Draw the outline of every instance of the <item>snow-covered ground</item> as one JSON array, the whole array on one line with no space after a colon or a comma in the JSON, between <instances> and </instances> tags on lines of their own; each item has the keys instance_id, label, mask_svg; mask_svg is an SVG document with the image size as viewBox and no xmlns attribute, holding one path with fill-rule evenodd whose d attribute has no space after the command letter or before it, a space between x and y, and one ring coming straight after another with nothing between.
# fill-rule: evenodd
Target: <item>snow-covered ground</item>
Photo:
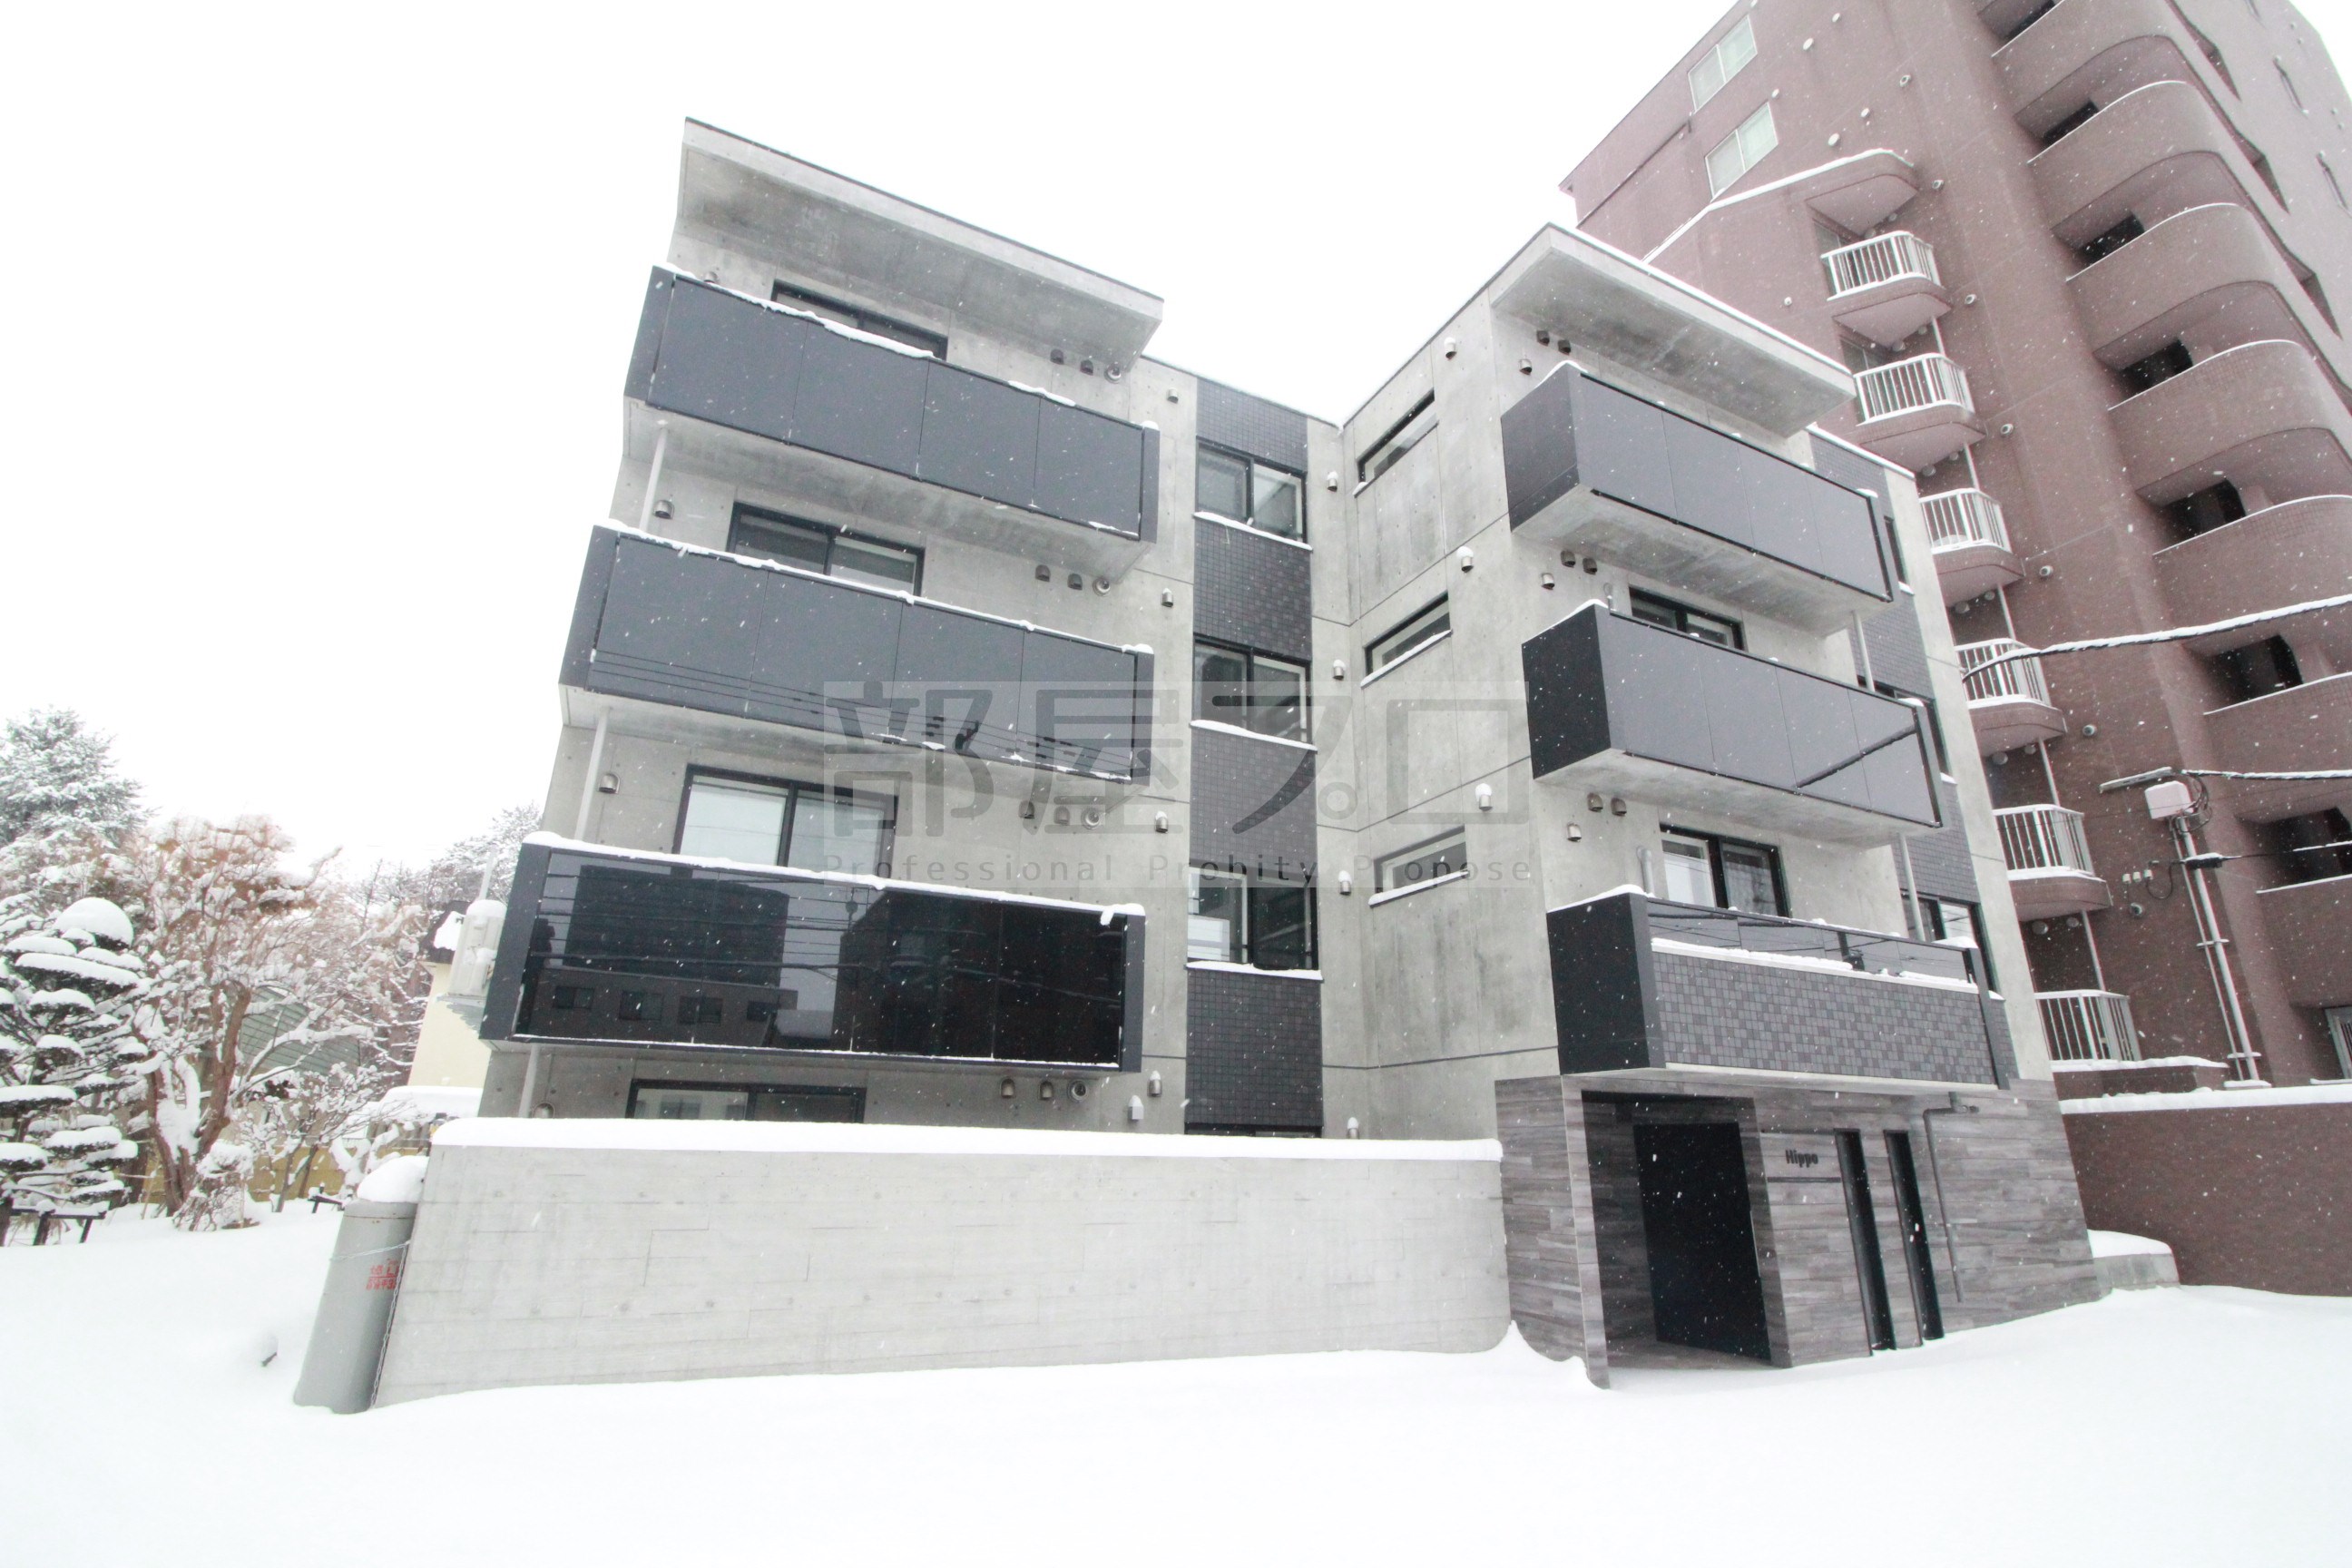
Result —
<instances>
[{"instance_id":1,"label":"snow-covered ground","mask_svg":"<svg viewBox=\"0 0 2352 1568\"><path fill-rule=\"evenodd\" d=\"M247 1231L191 1237L118 1215L87 1246L0 1250L0 1561L270 1567L295 1563L1570 1563L2290 1564L2343 1561L2352 1526L2352 1302L2211 1289L2147 1291L1893 1355L1793 1372L1623 1373L1610 1394L1512 1342L1485 1355L1349 1354L999 1372L944 1372L484 1392L337 1418L289 1401L336 1215L284 1215Z\"/></svg>"}]
</instances>

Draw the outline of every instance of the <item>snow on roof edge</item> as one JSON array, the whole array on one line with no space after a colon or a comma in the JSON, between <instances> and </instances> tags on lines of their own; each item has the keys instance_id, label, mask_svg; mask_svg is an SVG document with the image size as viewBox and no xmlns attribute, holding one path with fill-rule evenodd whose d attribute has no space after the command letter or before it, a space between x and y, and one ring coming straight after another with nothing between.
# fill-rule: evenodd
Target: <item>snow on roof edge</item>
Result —
<instances>
[{"instance_id":1,"label":"snow on roof edge","mask_svg":"<svg viewBox=\"0 0 2352 1568\"><path fill-rule=\"evenodd\" d=\"M582 1151L968 1155L1029 1157L1500 1162L1498 1141L1342 1140L847 1123L695 1122L607 1118L544 1119L475 1118L444 1124L434 1135L434 1148L503 1148Z\"/></svg>"}]
</instances>

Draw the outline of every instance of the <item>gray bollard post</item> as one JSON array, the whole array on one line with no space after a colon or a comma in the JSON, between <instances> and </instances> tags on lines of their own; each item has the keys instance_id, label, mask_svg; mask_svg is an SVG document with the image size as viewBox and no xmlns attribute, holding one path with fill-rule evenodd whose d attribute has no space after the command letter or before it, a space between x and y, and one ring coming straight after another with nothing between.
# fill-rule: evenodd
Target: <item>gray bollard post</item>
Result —
<instances>
[{"instance_id":1,"label":"gray bollard post","mask_svg":"<svg viewBox=\"0 0 2352 1568\"><path fill-rule=\"evenodd\" d=\"M369 1409L418 1205L415 1201L386 1202L354 1196L345 1206L294 1397L297 1405L322 1406L341 1415Z\"/></svg>"}]
</instances>

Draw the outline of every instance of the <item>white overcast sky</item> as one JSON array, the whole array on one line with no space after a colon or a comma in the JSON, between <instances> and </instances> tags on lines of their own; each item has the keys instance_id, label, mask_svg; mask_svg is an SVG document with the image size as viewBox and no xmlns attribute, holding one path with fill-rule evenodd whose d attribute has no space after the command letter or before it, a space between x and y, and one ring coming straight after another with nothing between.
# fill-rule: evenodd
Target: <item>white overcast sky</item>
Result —
<instances>
[{"instance_id":1,"label":"white overcast sky","mask_svg":"<svg viewBox=\"0 0 2352 1568\"><path fill-rule=\"evenodd\" d=\"M617 460L621 385L646 269L667 248L683 118L698 117L1149 289L1168 301L1155 355L1327 416L1343 416L1539 224L1569 216L1556 182L1726 6L1722 0L1572 0L1398 6L1004 5L24 5L11 13L0 119L6 177L0 462L10 493L0 588L0 712L68 705L116 737L118 755L160 811L276 815L312 854L341 847L349 864L421 856L543 788L558 721L554 677L586 528L604 516ZM2352 37L2352 0L2305 4L2325 37Z\"/></svg>"}]
</instances>

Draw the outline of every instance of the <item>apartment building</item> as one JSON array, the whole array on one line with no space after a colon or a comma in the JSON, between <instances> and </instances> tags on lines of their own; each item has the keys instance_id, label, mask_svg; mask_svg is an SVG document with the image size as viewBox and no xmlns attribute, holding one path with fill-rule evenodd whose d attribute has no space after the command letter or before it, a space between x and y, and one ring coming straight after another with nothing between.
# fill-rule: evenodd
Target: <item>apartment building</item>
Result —
<instances>
[{"instance_id":1,"label":"apartment building","mask_svg":"<svg viewBox=\"0 0 2352 1568\"><path fill-rule=\"evenodd\" d=\"M2258 622L2187 641L2034 658L2046 645L2201 626L2352 592L2352 363L2335 312L2352 296L2352 150L2343 84L2309 24L2280 0L1741 0L1565 180L1583 230L1686 279L1853 369L1858 395L1822 424L1917 477L1932 541L1918 586L1938 584L1967 674L1967 726L1987 763L2010 881L2053 1054L2084 1060L2199 1055L2278 1084L2352 1076L2352 786L2341 779L2232 779L2352 766L2352 622L2341 609ZM2192 873L2158 799L2098 786L2162 769L2197 770L2187 801L2196 849L2229 858Z\"/></svg>"},{"instance_id":2,"label":"apartment building","mask_svg":"<svg viewBox=\"0 0 2352 1568\"><path fill-rule=\"evenodd\" d=\"M670 253L649 278L624 394L624 447L609 522L592 527L558 684L562 716L543 835L523 849L482 1012L491 1115L830 1121L1193 1134L1503 1140L1515 1314L1553 1352L1621 1357L1670 1345L1791 1363L1885 1348L2087 1296L2093 1277L1984 774L1966 742L1964 668L1930 588L1929 523L1908 472L1823 427L1854 395L1843 363L1584 234L1540 230L1343 424L1327 423L1149 357L1156 297L708 126L688 124Z\"/></svg>"}]
</instances>

